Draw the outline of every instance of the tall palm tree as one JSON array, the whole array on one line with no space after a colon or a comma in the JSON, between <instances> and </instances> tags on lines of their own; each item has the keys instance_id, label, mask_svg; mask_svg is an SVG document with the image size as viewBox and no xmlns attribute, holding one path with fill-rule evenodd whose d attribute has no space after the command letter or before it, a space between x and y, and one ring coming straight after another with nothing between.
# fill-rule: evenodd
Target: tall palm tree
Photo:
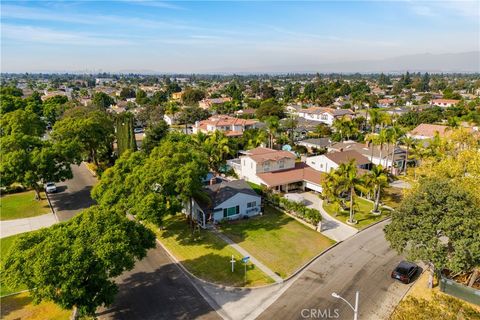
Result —
<instances>
[{"instance_id":1,"label":"tall palm tree","mask_svg":"<svg viewBox=\"0 0 480 320\"><path fill-rule=\"evenodd\" d=\"M373 213L379 213L379 208L381 192L382 188L388 185L388 179L386 170L380 165L373 167L368 173L366 178L370 183L373 187L374 200L374 204Z\"/></svg>"},{"instance_id":2,"label":"tall palm tree","mask_svg":"<svg viewBox=\"0 0 480 320\"><path fill-rule=\"evenodd\" d=\"M377 135L373 133L369 134L368 133L365 137L365 141L367 142L369 146L371 151L371 155L370 160L372 163L373 159L374 148L377 141Z\"/></svg>"},{"instance_id":3,"label":"tall palm tree","mask_svg":"<svg viewBox=\"0 0 480 320\"><path fill-rule=\"evenodd\" d=\"M405 175L406 175L407 171L407 166L409 158L409 153L410 149L415 148L416 144L416 140L413 137L405 136L401 139L401 143L406 147L406 154L404 166L403 170Z\"/></svg>"},{"instance_id":4,"label":"tall palm tree","mask_svg":"<svg viewBox=\"0 0 480 320\"><path fill-rule=\"evenodd\" d=\"M403 137L405 133L403 129L397 125L393 125L391 129L390 142L391 142L393 147L391 159L391 164L390 173L393 174L395 159L395 150L397 147L400 139Z\"/></svg>"},{"instance_id":5,"label":"tall palm tree","mask_svg":"<svg viewBox=\"0 0 480 320\"><path fill-rule=\"evenodd\" d=\"M382 165L383 157L382 159L383 153L383 148L385 143L387 143L389 135L388 131L385 129L381 129L376 139L376 143L379 147L380 151L379 152L380 163L378 164Z\"/></svg>"},{"instance_id":6,"label":"tall palm tree","mask_svg":"<svg viewBox=\"0 0 480 320\"><path fill-rule=\"evenodd\" d=\"M266 119L267 128L269 133L269 140L270 148L273 148L273 143L275 135L277 132L279 128L279 121L278 117L274 116L272 116Z\"/></svg>"},{"instance_id":7,"label":"tall palm tree","mask_svg":"<svg viewBox=\"0 0 480 320\"><path fill-rule=\"evenodd\" d=\"M217 130L210 135L208 137L204 142L203 146L208 156L210 169L217 174L219 173L221 168L225 165L227 157L234 154L234 149L231 145L231 142L225 134Z\"/></svg>"},{"instance_id":8,"label":"tall palm tree","mask_svg":"<svg viewBox=\"0 0 480 320\"><path fill-rule=\"evenodd\" d=\"M363 183L362 179L357 176L357 168L355 160L352 160L347 163L342 163L336 170L339 177L340 186L339 190L342 191L349 192L350 198L350 213L349 218L347 222L351 224L355 224L356 222L354 218L354 199L356 194L354 189L360 189L363 187Z\"/></svg>"},{"instance_id":9,"label":"tall palm tree","mask_svg":"<svg viewBox=\"0 0 480 320\"><path fill-rule=\"evenodd\" d=\"M368 121L371 127L371 132L374 133L375 131L376 126L380 124L381 123L382 115L382 114L379 109L371 109L368 111L368 115L369 119Z\"/></svg>"}]
</instances>

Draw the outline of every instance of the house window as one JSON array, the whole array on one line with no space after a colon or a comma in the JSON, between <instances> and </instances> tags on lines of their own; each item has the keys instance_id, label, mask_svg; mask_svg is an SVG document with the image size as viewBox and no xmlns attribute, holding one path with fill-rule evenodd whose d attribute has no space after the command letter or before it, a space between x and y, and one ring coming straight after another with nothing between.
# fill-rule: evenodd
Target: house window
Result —
<instances>
[{"instance_id":1,"label":"house window","mask_svg":"<svg viewBox=\"0 0 480 320\"><path fill-rule=\"evenodd\" d=\"M247 204L247 208L251 208L256 206L256 201L252 201L254 202L248 202Z\"/></svg>"},{"instance_id":2,"label":"house window","mask_svg":"<svg viewBox=\"0 0 480 320\"><path fill-rule=\"evenodd\" d=\"M280 160L279 163L279 168L282 169L283 169L285 164L284 160Z\"/></svg>"},{"instance_id":3,"label":"house window","mask_svg":"<svg viewBox=\"0 0 480 320\"><path fill-rule=\"evenodd\" d=\"M270 169L270 165L268 161L264 163L264 171L269 171Z\"/></svg>"},{"instance_id":4,"label":"house window","mask_svg":"<svg viewBox=\"0 0 480 320\"><path fill-rule=\"evenodd\" d=\"M324 120L328 120L328 116L326 114L322 114L321 119Z\"/></svg>"},{"instance_id":5,"label":"house window","mask_svg":"<svg viewBox=\"0 0 480 320\"><path fill-rule=\"evenodd\" d=\"M223 209L223 217L226 218L226 217L234 215L239 214L239 206L234 206L236 207L232 207Z\"/></svg>"},{"instance_id":6,"label":"house window","mask_svg":"<svg viewBox=\"0 0 480 320\"><path fill-rule=\"evenodd\" d=\"M320 166L320 168L323 168L323 163L321 163Z\"/></svg>"}]
</instances>

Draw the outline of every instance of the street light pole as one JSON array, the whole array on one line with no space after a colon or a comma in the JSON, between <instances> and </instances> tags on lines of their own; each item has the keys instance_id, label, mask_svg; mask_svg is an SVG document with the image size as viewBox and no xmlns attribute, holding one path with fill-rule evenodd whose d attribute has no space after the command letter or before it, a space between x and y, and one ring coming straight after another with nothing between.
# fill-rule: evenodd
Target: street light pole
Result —
<instances>
[{"instance_id":1,"label":"street light pole","mask_svg":"<svg viewBox=\"0 0 480 320\"><path fill-rule=\"evenodd\" d=\"M355 302L355 307L349 302L345 299L336 293L334 291L331 295L336 298L340 299L347 303L350 308L354 311L354 316L353 320L358 320L359 302L359 291L356 291Z\"/></svg>"}]
</instances>

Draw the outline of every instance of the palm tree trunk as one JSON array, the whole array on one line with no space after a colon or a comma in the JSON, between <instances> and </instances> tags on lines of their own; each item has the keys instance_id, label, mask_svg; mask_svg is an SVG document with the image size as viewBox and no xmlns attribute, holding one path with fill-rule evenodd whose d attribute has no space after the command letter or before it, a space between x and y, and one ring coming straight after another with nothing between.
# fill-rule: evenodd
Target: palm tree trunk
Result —
<instances>
[{"instance_id":1,"label":"palm tree trunk","mask_svg":"<svg viewBox=\"0 0 480 320\"><path fill-rule=\"evenodd\" d=\"M354 215L353 209L354 199L353 200L354 193L354 189L355 188L351 187L350 194L350 215L349 222L352 223L355 221L353 219Z\"/></svg>"},{"instance_id":2,"label":"palm tree trunk","mask_svg":"<svg viewBox=\"0 0 480 320\"><path fill-rule=\"evenodd\" d=\"M392 150L391 167L391 174L393 175L394 166L395 154L396 143L394 143L393 146Z\"/></svg>"},{"instance_id":3,"label":"palm tree trunk","mask_svg":"<svg viewBox=\"0 0 480 320\"><path fill-rule=\"evenodd\" d=\"M374 212L378 212L380 197L381 191L381 187L382 186L378 185L378 190L376 190L376 197L374 207Z\"/></svg>"},{"instance_id":4,"label":"palm tree trunk","mask_svg":"<svg viewBox=\"0 0 480 320\"><path fill-rule=\"evenodd\" d=\"M404 173L406 176L407 172L408 156L409 152L409 146L407 145L406 153L406 157L404 167Z\"/></svg>"}]
</instances>

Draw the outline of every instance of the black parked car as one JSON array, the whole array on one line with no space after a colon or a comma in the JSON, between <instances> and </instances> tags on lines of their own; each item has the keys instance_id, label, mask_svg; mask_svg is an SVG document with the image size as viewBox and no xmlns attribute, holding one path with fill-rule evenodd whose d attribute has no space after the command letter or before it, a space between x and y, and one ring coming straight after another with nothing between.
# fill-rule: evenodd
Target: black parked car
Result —
<instances>
[{"instance_id":1,"label":"black parked car","mask_svg":"<svg viewBox=\"0 0 480 320\"><path fill-rule=\"evenodd\" d=\"M392 271L391 276L392 278L397 279L403 283L407 284L411 282L412 278L414 277L417 272L419 268L416 264L409 262L405 261L401 261L396 268Z\"/></svg>"}]
</instances>

